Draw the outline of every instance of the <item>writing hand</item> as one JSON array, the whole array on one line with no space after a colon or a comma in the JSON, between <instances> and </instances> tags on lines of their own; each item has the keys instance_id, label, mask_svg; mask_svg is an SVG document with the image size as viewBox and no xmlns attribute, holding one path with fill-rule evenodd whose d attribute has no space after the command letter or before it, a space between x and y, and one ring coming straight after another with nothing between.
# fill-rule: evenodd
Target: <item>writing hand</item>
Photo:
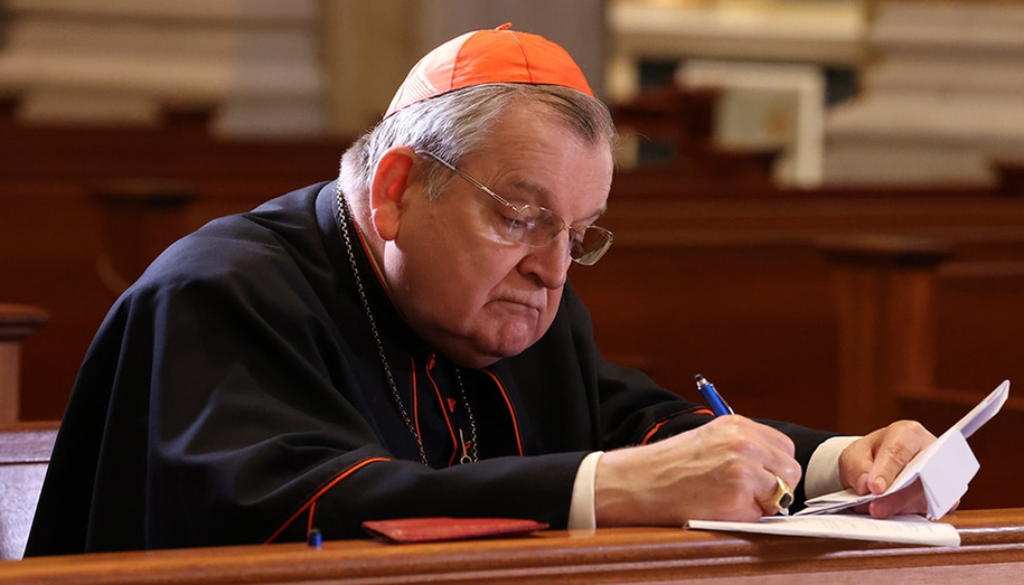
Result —
<instances>
[{"instance_id":1,"label":"writing hand","mask_svg":"<svg viewBox=\"0 0 1024 585\"><path fill-rule=\"evenodd\" d=\"M857 494L881 494L891 485L896 477L915 455L935 441L936 437L915 421L899 421L871 433L849 445L839 457L840 479L845 487L854 489ZM855 509L861 513L868 513L875 518L886 518L899 514L922 514L927 512L927 502L919 480L903 490L872 501Z\"/></svg>"},{"instance_id":2,"label":"writing hand","mask_svg":"<svg viewBox=\"0 0 1024 585\"><path fill-rule=\"evenodd\" d=\"M595 509L598 526L631 525L666 525L679 526L691 519L755 521L763 515L774 513L772 499L778 487L776 476L781 477L789 486L797 486L803 472L794 458L794 445L787 436L776 430L738 415L717 418L701 427L647 446L633 447L607 452L599 460L595 478Z\"/></svg>"}]
</instances>

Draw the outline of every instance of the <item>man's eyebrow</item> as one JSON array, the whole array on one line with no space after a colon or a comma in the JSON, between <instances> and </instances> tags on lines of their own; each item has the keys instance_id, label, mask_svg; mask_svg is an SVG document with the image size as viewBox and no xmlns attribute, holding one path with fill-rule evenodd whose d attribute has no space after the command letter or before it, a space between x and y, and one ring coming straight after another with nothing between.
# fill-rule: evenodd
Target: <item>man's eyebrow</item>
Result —
<instances>
[{"instance_id":1,"label":"man's eyebrow","mask_svg":"<svg viewBox=\"0 0 1024 585\"><path fill-rule=\"evenodd\" d=\"M590 222L595 221L607 213L608 209L606 201L595 211L595 213L588 217L585 221Z\"/></svg>"},{"instance_id":2,"label":"man's eyebrow","mask_svg":"<svg viewBox=\"0 0 1024 585\"><path fill-rule=\"evenodd\" d=\"M519 176L509 183L509 185L519 191L523 191L536 197L542 199L546 198L550 199L552 195L552 192L543 186L533 182L526 178L521 176Z\"/></svg>"},{"instance_id":3,"label":"man's eyebrow","mask_svg":"<svg viewBox=\"0 0 1024 585\"><path fill-rule=\"evenodd\" d=\"M553 196L550 190L523 177L519 177L510 183L511 186L518 190L524 191L533 195L537 199L546 199L550 200ZM574 224L581 223L585 223L589 224L604 215L607 211L607 199L599 208L592 214L579 222L574 222ZM526 204L538 205L537 201L531 202L526 200ZM514 198L510 198L510 202L515 203Z\"/></svg>"}]
</instances>

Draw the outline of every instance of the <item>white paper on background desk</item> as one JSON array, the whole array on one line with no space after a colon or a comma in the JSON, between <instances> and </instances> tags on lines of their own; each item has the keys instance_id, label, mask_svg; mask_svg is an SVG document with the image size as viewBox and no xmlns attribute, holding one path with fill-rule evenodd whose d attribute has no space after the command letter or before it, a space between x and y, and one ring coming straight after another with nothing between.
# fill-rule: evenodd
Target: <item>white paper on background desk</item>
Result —
<instances>
[{"instance_id":1,"label":"white paper on background desk","mask_svg":"<svg viewBox=\"0 0 1024 585\"><path fill-rule=\"evenodd\" d=\"M817 515L834 512L862 504L903 489L920 479L928 502L928 519L938 519L945 515L967 491L969 482L981 468L965 440L995 415L1006 401L1010 384L1009 380L1005 380L981 402L926 449L917 454L897 477L889 488L881 494L857 495L852 489L836 492L808 500L804 509L794 515L795 517Z\"/></svg>"},{"instance_id":2,"label":"white paper on background desk","mask_svg":"<svg viewBox=\"0 0 1024 585\"><path fill-rule=\"evenodd\" d=\"M863 515L833 514L814 516L779 516L762 518L760 522L730 522L691 520L684 526L690 529L732 531L796 536L825 537L956 547L960 545L960 535L952 525L928 520L918 515L898 516L888 520L877 520Z\"/></svg>"}]
</instances>

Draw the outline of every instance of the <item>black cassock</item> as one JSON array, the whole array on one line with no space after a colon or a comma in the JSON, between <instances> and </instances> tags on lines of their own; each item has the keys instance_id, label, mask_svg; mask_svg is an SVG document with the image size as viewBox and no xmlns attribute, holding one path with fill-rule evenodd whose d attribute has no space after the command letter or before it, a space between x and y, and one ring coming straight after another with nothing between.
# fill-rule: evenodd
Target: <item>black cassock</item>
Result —
<instances>
[{"instance_id":1,"label":"black cassock","mask_svg":"<svg viewBox=\"0 0 1024 585\"><path fill-rule=\"evenodd\" d=\"M358 239L352 244L396 387L423 443L429 466L422 465L416 440L395 405L356 285L337 219L333 182L311 186L271 201L249 213L218 219L168 248L110 310L85 358L65 414L40 499L26 555L37 555L303 540L312 525L327 539L360 537L362 520L420 516L518 517L565 527L577 467L588 452L650 442L710 421L702 406L682 400L638 372L604 363L594 342L588 312L568 284L555 320L545 337L524 353L481 370L460 370L477 431L479 462L460 465L461 441L471 433L452 363L416 338L391 304ZM814 448L831 434L770 422L793 438L804 469Z\"/></svg>"}]
</instances>

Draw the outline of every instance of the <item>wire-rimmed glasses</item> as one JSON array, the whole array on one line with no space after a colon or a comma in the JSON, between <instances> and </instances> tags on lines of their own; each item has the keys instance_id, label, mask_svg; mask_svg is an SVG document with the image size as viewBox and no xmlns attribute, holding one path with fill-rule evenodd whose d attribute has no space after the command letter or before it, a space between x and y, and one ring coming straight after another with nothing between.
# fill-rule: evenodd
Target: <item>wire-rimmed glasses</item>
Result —
<instances>
[{"instance_id":1,"label":"wire-rimmed glasses","mask_svg":"<svg viewBox=\"0 0 1024 585\"><path fill-rule=\"evenodd\" d=\"M610 247L613 241L613 233L607 229L592 225L576 228L566 225L563 219L547 208L530 205L516 206L490 189L482 183L447 161L428 151L422 151L418 153L428 156L449 169L488 195L503 206L505 213L499 213L494 225L496 234L508 243L519 244L535 247L544 246L554 239L564 230L568 230L570 235L569 253L573 261L581 265L590 266L596 264Z\"/></svg>"}]
</instances>

